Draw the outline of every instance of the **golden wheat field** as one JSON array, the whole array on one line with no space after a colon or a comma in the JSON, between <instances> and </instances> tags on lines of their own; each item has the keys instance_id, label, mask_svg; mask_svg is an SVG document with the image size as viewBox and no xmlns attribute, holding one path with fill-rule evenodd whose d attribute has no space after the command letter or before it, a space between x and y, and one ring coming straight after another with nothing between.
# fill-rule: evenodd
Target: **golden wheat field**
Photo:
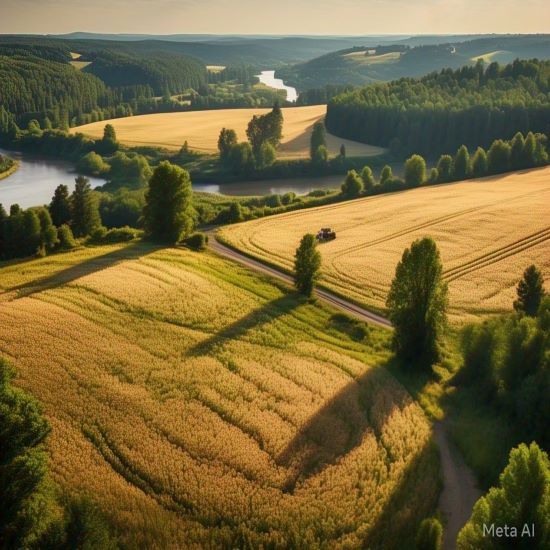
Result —
<instances>
[{"instance_id":1,"label":"golden wheat field","mask_svg":"<svg viewBox=\"0 0 550 550\"><path fill-rule=\"evenodd\" d=\"M381 364L388 359L388 331L371 327L364 342L353 341L334 322L330 309L302 301L288 290L214 256L138 243L91 248L3 266L0 275L0 353L14 363L18 372L17 383L40 399L53 428L48 444L54 478L64 490L90 494L122 532L122 542L132 548L183 548L253 547L350 548L369 546L399 547L436 503L438 471L429 424L419 407Z\"/></svg>"},{"instance_id":2,"label":"golden wheat field","mask_svg":"<svg viewBox=\"0 0 550 550\"><path fill-rule=\"evenodd\" d=\"M235 129L239 141L246 141L246 127L253 116L267 113L271 110L263 107L249 109L227 109L142 115L97 122L70 129L72 133L80 132L91 137L97 138L102 136L104 127L107 122L113 125L119 140L128 145L147 145L163 147L170 149L179 149L186 140L190 148L203 153L217 153L217 141L222 127ZM314 124L325 116L326 105L282 108L284 118L283 138L277 154L281 158L304 158L309 156L310 135ZM384 149L337 137L327 133L326 140L330 154L338 155L341 144L345 144L347 156L373 156L383 153Z\"/></svg>"},{"instance_id":3,"label":"golden wheat field","mask_svg":"<svg viewBox=\"0 0 550 550\"><path fill-rule=\"evenodd\" d=\"M337 232L337 239L320 245L322 257L322 284L369 306L382 309L395 269L404 249L415 239L430 235L435 239L441 251L445 278L449 284L451 319L462 321L486 314L500 313L511 309L517 283L526 267L533 263L537 264L546 278L550 280L550 167L530 171L382 195L269 217L223 228L219 233L222 240L256 257L292 270L294 252L302 235L308 232L316 232L322 227L330 227Z\"/></svg>"}]
</instances>

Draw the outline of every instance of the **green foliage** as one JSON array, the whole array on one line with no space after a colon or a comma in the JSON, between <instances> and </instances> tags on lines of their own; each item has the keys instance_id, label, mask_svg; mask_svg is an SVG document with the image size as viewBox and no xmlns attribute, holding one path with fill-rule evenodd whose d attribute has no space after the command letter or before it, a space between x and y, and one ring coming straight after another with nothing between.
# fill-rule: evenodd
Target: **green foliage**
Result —
<instances>
[{"instance_id":1,"label":"green foliage","mask_svg":"<svg viewBox=\"0 0 550 550\"><path fill-rule=\"evenodd\" d=\"M363 184L364 190L368 192L369 190L373 189L376 183L372 170L369 166L365 166L361 172L361 177Z\"/></svg>"},{"instance_id":2,"label":"green foliage","mask_svg":"<svg viewBox=\"0 0 550 550\"><path fill-rule=\"evenodd\" d=\"M149 187L146 193L146 202L143 212L144 225L146 233L153 240L174 244L188 236L194 227L191 181L188 172L163 160L155 170L149 182Z\"/></svg>"},{"instance_id":3,"label":"green foliage","mask_svg":"<svg viewBox=\"0 0 550 550\"><path fill-rule=\"evenodd\" d=\"M100 176L105 174L109 172L110 166L103 159L100 155L93 151L91 151L83 156L77 163L76 167L79 172L95 176Z\"/></svg>"},{"instance_id":4,"label":"green foliage","mask_svg":"<svg viewBox=\"0 0 550 550\"><path fill-rule=\"evenodd\" d=\"M315 166L320 167L326 167L329 159L329 155L327 147L323 145L318 146L313 153L312 162Z\"/></svg>"},{"instance_id":5,"label":"green foliage","mask_svg":"<svg viewBox=\"0 0 550 550\"><path fill-rule=\"evenodd\" d=\"M422 521L418 530L415 542L415 546L416 550L441 550L442 548L443 528L440 522L437 518L427 518Z\"/></svg>"},{"instance_id":6,"label":"green foliage","mask_svg":"<svg viewBox=\"0 0 550 550\"><path fill-rule=\"evenodd\" d=\"M387 165L385 165L382 169L380 175L379 182L381 186L387 185L389 183L393 180L393 174L391 166Z\"/></svg>"},{"instance_id":7,"label":"green foliage","mask_svg":"<svg viewBox=\"0 0 550 550\"><path fill-rule=\"evenodd\" d=\"M518 299L513 304L515 310L526 314L530 316L535 316L538 310L545 293L544 288L544 280L541 272L534 264L525 269L522 279L518 282L517 293Z\"/></svg>"},{"instance_id":8,"label":"green foliage","mask_svg":"<svg viewBox=\"0 0 550 550\"><path fill-rule=\"evenodd\" d=\"M498 549L511 548L541 550L548 548L550 541L550 465L547 454L543 452L537 444L533 442L529 446L522 444L511 450L508 464L501 475L498 486L493 488L475 504L471 518L458 535L457 545L458 550ZM484 526L507 527L509 535L504 537L491 536L484 532ZM531 529L534 524L534 533L528 537L523 531L526 525ZM516 530L515 535L512 529Z\"/></svg>"},{"instance_id":9,"label":"green foliage","mask_svg":"<svg viewBox=\"0 0 550 550\"><path fill-rule=\"evenodd\" d=\"M425 365L431 365L439 359L439 344L446 321L447 295L447 286L442 277L442 265L436 243L430 238L423 238L413 242L410 248L405 249L401 260L397 266L386 303L390 319L394 327L394 348L399 358L404 361L416 360Z\"/></svg>"},{"instance_id":10,"label":"green foliage","mask_svg":"<svg viewBox=\"0 0 550 550\"><path fill-rule=\"evenodd\" d=\"M152 174L152 170L145 156L134 153L127 154L121 151L117 151L115 155L109 161L110 167L109 178L110 182L103 188L119 188L122 186L130 188L140 188L145 187Z\"/></svg>"},{"instance_id":11,"label":"green foliage","mask_svg":"<svg viewBox=\"0 0 550 550\"><path fill-rule=\"evenodd\" d=\"M315 163L318 152L320 147L326 147L326 131L325 126L323 121L319 121L314 124L312 132L310 139L310 157Z\"/></svg>"},{"instance_id":12,"label":"green foliage","mask_svg":"<svg viewBox=\"0 0 550 550\"><path fill-rule=\"evenodd\" d=\"M139 230L126 226L124 227L120 227L109 229L102 227L97 227L90 236L91 242L99 244L109 244L127 242L136 239L139 234Z\"/></svg>"},{"instance_id":13,"label":"green foliage","mask_svg":"<svg viewBox=\"0 0 550 550\"><path fill-rule=\"evenodd\" d=\"M259 156L262 145L267 142L275 148L279 145L280 140L282 136L283 116L280 107L276 104L271 112L264 115L254 115L248 125L246 133L255 156Z\"/></svg>"},{"instance_id":14,"label":"green foliage","mask_svg":"<svg viewBox=\"0 0 550 550\"><path fill-rule=\"evenodd\" d=\"M144 190L129 190L125 188L121 188L113 193L103 192L100 195L99 209L102 222L107 228L127 226L134 227L141 227L140 220L145 201Z\"/></svg>"},{"instance_id":15,"label":"green foliage","mask_svg":"<svg viewBox=\"0 0 550 550\"><path fill-rule=\"evenodd\" d=\"M415 187L422 185L426 179L426 163L423 157L419 155L414 155L406 160L404 168L405 180L406 186Z\"/></svg>"},{"instance_id":16,"label":"green foliage","mask_svg":"<svg viewBox=\"0 0 550 550\"><path fill-rule=\"evenodd\" d=\"M478 147L475 152L472 159L472 173L474 177L482 177L486 175L488 171L488 162L487 155L485 151L482 147Z\"/></svg>"},{"instance_id":17,"label":"green foliage","mask_svg":"<svg viewBox=\"0 0 550 550\"><path fill-rule=\"evenodd\" d=\"M92 191L88 179L79 175L76 179L75 189L71 197L71 225L73 232L76 237L81 237L90 235L95 228L101 225L101 220L98 207L98 201Z\"/></svg>"},{"instance_id":18,"label":"green foliage","mask_svg":"<svg viewBox=\"0 0 550 550\"><path fill-rule=\"evenodd\" d=\"M202 251L206 249L208 241L208 235L202 232L195 232L188 237L185 242L186 245L193 250Z\"/></svg>"},{"instance_id":19,"label":"green foliage","mask_svg":"<svg viewBox=\"0 0 550 550\"><path fill-rule=\"evenodd\" d=\"M75 240L71 229L68 224L62 224L58 229L58 235L59 247L63 250L69 250L74 248L78 245Z\"/></svg>"},{"instance_id":20,"label":"green foliage","mask_svg":"<svg viewBox=\"0 0 550 550\"><path fill-rule=\"evenodd\" d=\"M511 148L508 143L500 139L493 142L488 152L487 158L488 162L488 173L492 174L496 174L508 171L510 168L510 162Z\"/></svg>"},{"instance_id":21,"label":"green foliage","mask_svg":"<svg viewBox=\"0 0 550 550\"><path fill-rule=\"evenodd\" d=\"M231 129L222 128L218 140L218 149L220 154L220 158L222 162L226 162L228 160L231 148L237 145L237 136L235 131Z\"/></svg>"},{"instance_id":22,"label":"green foliage","mask_svg":"<svg viewBox=\"0 0 550 550\"><path fill-rule=\"evenodd\" d=\"M362 193L363 189L363 182L361 178L355 170L350 170L341 186L341 192L345 197L350 198L356 198Z\"/></svg>"},{"instance_id":23,"label":"green foliage","mask_svg":"<svg viewBox=\"0 0 550 550\"><path fill-rule=\"evenodd\" d=\"M244 220L244 217L242 207L240 203L235 201L230 206L228 212L228 223L238 223Z\"/></svg>"},{"instance_id":24,"label":"green foliage","mask_svg":"<svg viewBox=\"0 0 550 550\"><path fill-rule=\"evenodd\" d=\"M438 181L442 183L446 183L451 181L453 173L453 159L451 155L446 154L440 156L437 165L438 177Z\"/></svg>"},{"instance_id":25,"label":"green foliage","mask_svg":"<svg viewBox=\"0 0 550 550\"><path fill-rule=\"evenodd\" d=\"M317 248L317 242L314 234L305 234L302 238L299 246L296 251L295 258L295 285L298 291L306 296L311 296L316 282L318 278L321 264L321 256Z\"/></svg>"},{"instance_id":26,"label":"green foliage","mask_svg":"<svg viewBox=\"0 0 550 550\"><path fill-rule=\"evenodd\" d=\"M455 156L453 166L453 178L456 180L461 180L465 179L469 177L471 172L470 163L470 157L469 152L466 146L462 145L458 150Z\"/></svg>"},{"instance_id":27,"label":"green foliage","mask_svg":"<svg viewBox=\"0 0 550 550\"><path fill-rule=\"evenodd\" d=\"M33 208L39 218L40 226L40 246L39 248L42 254L49 252L59 243L57 236L57 230L52 221L49 211L46 207Z\"/></svg>"},{"instance_id":28,"label":"green foliage","mask_svg":"<svg viewBox=\"0 0 550 550\"><path fill-rule=\"evenodd\" d=\"M49 206L50 213L53 222L55 226L60 227L61 225L70 223L71 217L71 206L68 187L62 184L56 188L51 202Z\"/></svg>"},{"instance_id":29,"label":"green foliage","mask_svg":"<svg viewBox=\"0 0 550 550\"><path fill-rule=\"evenodd\" d=\"M272 144L266 141L261 146L258 154L256 158L256 168L261 169L271 166L275 162L276 158L276 151Z\"/></svg>"},{"instance_id":30,"label":"green foliage","mask_svg":"<svg viewBox=\"0 0 550 550\"><path fill-rule=\"evenodd\" d=\"M228 162L235 174L247 174L253 171L255 161L252 146L247 142L241 142L230 149Z\"/></svg>"}]
</instances>

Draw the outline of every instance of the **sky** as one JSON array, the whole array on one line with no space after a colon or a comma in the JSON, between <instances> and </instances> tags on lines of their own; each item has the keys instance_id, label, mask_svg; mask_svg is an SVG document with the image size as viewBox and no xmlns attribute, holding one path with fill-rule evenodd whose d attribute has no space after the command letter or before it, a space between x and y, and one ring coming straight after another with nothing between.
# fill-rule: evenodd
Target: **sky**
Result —
<instances>
[{"instance_id":1,"label":"sky","mask_svg":"<svg viewBox=\"0 0 550 550\"><path fill-rule=\"evenodd\" d=\"M58 34L79 31L111 33L176 34L326 34L349 35L414 34L527 33L550 33L550 0L271 0L263 2L259 0L0 0L0 33Z\"/></svg>"}]
</instances>

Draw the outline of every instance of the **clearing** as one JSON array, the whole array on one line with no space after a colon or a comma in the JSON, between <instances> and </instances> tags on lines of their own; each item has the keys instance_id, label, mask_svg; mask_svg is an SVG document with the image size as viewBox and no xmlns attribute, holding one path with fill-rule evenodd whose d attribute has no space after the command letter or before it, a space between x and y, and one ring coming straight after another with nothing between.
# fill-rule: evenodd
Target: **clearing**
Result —
<instances>
[{"instance_id":1,"label":"clearing","mask_svg":"<svg viewBox=\"0 0 550 550\"><path fill-rule=\"evenodd\" d=\"M435 239L441 251L445 277L450 288L450 312L452 319L463 321L487 314L509 311L515 296L515 289L525 267L532 263L537 264L546 278L550 278L550 167L528 171L375 196L273 216L222 228L219 233L222 241L259 259L289 270L293 268L293 255L301 237L306 233L315 233L322 227L330 227L336 231L337 239L320 245L323 261L321 282L326 287L376 310L383 310L387 294L395 269L404 249L415 239L430 235Z\"/></svg>"},{"instance_id":2,"label":"clearing","mask_svg":"<svg viewBox=\"0 0 550 550\"><path fill-rule=\"evenodd\" d=\"M122 543L133 548L270 546L331 547L393 547L412 539L417 521L432 511L438 493L438 464L429 423L417 404L382 365L388 358L389 331L371 326L360 342L350 323L326 306L313 305L264 278L211 254L134 243L81 249L40 259L2 265L0 280L0 350L16 365L19 384L40 399L53 428L49 443L55 480L70 491L90 493L124 533Z\"/></svg>"},{"instance_id":3,"label":"clearing","mask_svg":"<svg viewBox=\"0 0 550 550\"><path fill-rule=\"evenodd\" d=\"M246 128L253 115L260 115L269 112L269 108L249 109L227 109L142 115L96 122L70 129L72 133L80 132L91 137L98 138L102 136L105 124L112 124L116 131L118 139L123 143L131 146L140 145L158 146L170 149L179 149L186 140L191 149L205 153L217 153L217 142L222 126L236 130L239 141L246 141ZM284 118L283 137L278 153L278 158L305 158L309 156L309 142L313 125L326 115L326 105L282 108ZM384 153L385 149L337 137L327 133L327 146L331 155L338 155L341 144L345 144L347 156L374 156Z\"/></svg>"}]
</instances>

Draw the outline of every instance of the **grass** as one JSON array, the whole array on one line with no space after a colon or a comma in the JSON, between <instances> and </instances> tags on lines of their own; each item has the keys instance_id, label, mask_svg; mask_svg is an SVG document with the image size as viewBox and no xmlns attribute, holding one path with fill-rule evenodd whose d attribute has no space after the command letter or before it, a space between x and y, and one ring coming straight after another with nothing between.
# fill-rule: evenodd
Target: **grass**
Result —
<instances>
[{"instance_id":1,"label":"grass","mask_svg":"<svg viewBox=\"0 0 550 550\"><path fill-rule=\"evenodd\" d=\"M204 153L217 153L217 141L222 127L231 128L235 130L240 141L246 140L246 128L253 115L264 114L271 110L266 108L253 109L228 109L151 114L115 119L108 121L115 129L119 140L126 145L146 145L162 147L173 150L179 149L186 140L192 150ZM284 118L283 137L278 154L280 159L308 158L310 136L314 123L325 117L326 105L317 105L282 109ZM342 143L346 146L347 156L373 156L384 153L384 149L340 138L327 133L327 147L332 155L338 154ZM106 120L77 127L70 129L72 133L79 132L95 138L102 137Z\"/></svg>"},{"instance_id":2,"label":"grass","mask_svg":"<svg viewBox=\"0 0 550 550\"><path fill-rule=\"evenodd\" d=\"M0 274L0 352L14 363L19 373L18 383L42 401L53 429L49 444L54 477L67 491L92 494L120 532L127 547L214 547L261 546L324 548L395 547L411 540L418 521L432 512L438 492L437 460L431 442L430 425L419 407L387 369L389 331L358 325L325 306L303 300L286 288L212 255L135 243L85 248L40 259L3 264Z\"/></svg>"},{"instance_id":3,"label":"grass","mask_svg":"<svg viewBox=\"0 0 550 550\"><path fill-rule=\"evenodd\" d=\"M550 167L524 172L375 196L270 217L222 228L219 235L224 242L253 256L288 270L292 269L294 252L302 236L308 232L316 232L322 227L331 227L336 231L337 239L320 246L323 261L321 284L360 303L382 311L396 266L404 250L415 239L426 236L434 237L441 251L445 278L450 286L450 317L455 322L462 322L508 311L515 297L515 288L525 267L533 263L537 264L546 278L550 278L550 256L547 249L550 236Z\"/></svg>"},{"instance_id":4,"label":"grass","mask_svg":"<svg viewBox=\"0 0 550 550\"><path fill-rule=\"evenodd\" d=\"M342 55L344 59L349 60L361 65L369 65L391 63L397 62L400 58L401 54L400 52L389 52L384 54L376 55L366 55L366 51L358 51Z\"/></svg>"}]
</instances>

